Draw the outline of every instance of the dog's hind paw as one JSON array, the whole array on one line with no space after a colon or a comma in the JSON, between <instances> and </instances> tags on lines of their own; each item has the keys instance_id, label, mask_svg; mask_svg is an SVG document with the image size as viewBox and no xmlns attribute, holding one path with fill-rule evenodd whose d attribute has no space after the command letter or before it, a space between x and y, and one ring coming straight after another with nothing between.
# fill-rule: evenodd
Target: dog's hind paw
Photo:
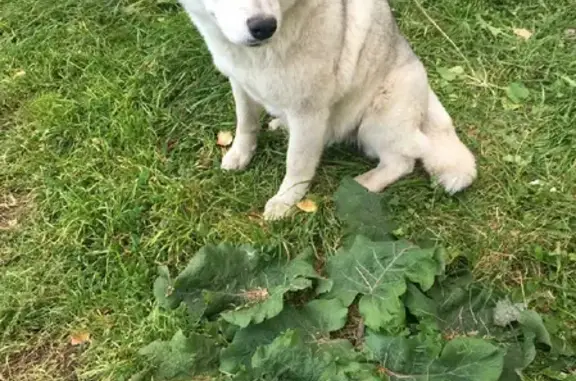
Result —
<instances>
[{"instance_id":1,"label":"dog's hind paw","mask_svg":"<svg viewBox=\"0 0 576 381\"><path fill-rule=\"evenodd\" d=\"M268 128L270 131L274 131L282 129L285 130L287 130L285 123L279 118L275 118L268 123Z\"/></svg>"},{"instance_id":2,"label":"dog's hind paw","mask_svg":"<svg viewBox=\"0 0 576 381\"><path fill-rule=\"evenodd\" d=\"M476 159L470 150L454 135L436 137L434 144L434 149L429 152L423 159L424 165L429 174L435 179L437 183L441 184L448 194L454 194L463 190L470 186L477 177Z\"/></svg>"},{"instance_id":3,"label":"dog's hind paw","mask_svg":"<svg viewBox=\"0 0 576 381\"><path fill-rule=\"evenodd\" d=\"M471 171L470 173L449 172L445 172L436 177L436 181L442 185L448 194L452 195L461 191L467 188L472 184L476 177L476 173Z\"/></svg>"}]
</instances>

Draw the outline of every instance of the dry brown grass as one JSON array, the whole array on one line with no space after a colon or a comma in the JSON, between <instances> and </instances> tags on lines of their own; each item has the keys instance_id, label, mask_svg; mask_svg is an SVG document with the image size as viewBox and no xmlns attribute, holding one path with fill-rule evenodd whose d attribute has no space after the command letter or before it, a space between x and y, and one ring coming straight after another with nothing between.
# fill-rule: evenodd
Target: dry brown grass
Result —
<instances>
[{"instance_id":1,"label":"dry brown grass","mask_svg":"<svg viewBox=\"0 0 576 381\"><path fill-rule=\"evenodd\" d=\"M22 222L31 202L32 198L30 195L15 195L11 193L4 192L0 192L0 231L12 231L17 229Z\"/></svg>"}]
</instances>

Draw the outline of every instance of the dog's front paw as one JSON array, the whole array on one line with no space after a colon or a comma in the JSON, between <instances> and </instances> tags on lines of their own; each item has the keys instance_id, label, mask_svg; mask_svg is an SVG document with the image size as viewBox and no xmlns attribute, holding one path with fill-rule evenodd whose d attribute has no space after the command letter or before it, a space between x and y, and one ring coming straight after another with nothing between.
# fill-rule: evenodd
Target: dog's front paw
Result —
<instances>
[{"instance_id":1,"label":"dog's front paw","mask_svg":"<svg viewBox=\"0 0 576 381\"><path fill-rule=\"evenodd\" d=\"M225 170L241 170L245 169L250 162L253 155L253 151L236 149L235 150L234 145L225 155L222 160L221 168Z\"/></svg>"},{"instance_id":2,"label":"dog's front paw","mask_svg":"<svg viewBox=\"0 0 576 381\"><path fill-rule=\"evenodd\" d=\"M289 202L281 197L275 196L269 200L266 204L264 214L264 219L272 221L273 220L278 220L283 218L287 216L289 212L294 205L294 204Z\"/></svg>"}]
</instances>

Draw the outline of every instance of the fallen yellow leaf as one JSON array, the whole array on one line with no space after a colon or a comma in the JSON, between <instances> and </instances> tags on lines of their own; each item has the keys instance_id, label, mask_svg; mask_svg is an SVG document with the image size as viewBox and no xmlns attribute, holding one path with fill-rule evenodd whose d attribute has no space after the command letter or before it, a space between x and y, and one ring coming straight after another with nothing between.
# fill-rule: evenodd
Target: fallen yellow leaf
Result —
<instances>
[{"instance_id":1,"label":"fallen yellow leaf","mask_svg":"<svg viewBox=\"0 0 576 381\"><path fill-rule=\"evenodd\" d=\"M513 30L514 34L526 40L530 39L532 37L533 33L533 32L523 28L514 28Z\"/></svg>"},{"instance_id":2,"label":"fallen yellow leaf","mask_svg":"<svg viewBox=\"0 0 576 381\"><path fill-rule=\"evenodd\" d=\"M297 203L297 207L301 210L307 213L313 213L317 211L318 209L317 205L314 201L307 199Z\"/></svg>"},{"instance_id":3,"label":"fallen yellow leaf","mask_svg":"<svg viewBox=\"0 0 576 381\"><path fill-rule=\"evenodd\" d=\"M73 334L70 337L70 344L74 346L77 346L91 341L90 337L90 333L85 331L81 331Z\"/></svg>"},{"instance_id":4,"label":"fallen yellow leaf","mask_svg":"<svg viewBox=\"0 0 576 381\"><path fill-rule=\"evenodd\" d=\"M217 145L221 146L222 147L227 147L231 145L233 141L233 136L232 132L228 131L221 131L218 133L217 140Z\"/></svg>"},{"instance_id":5,"label":"fallen yellow leaf","mask_svg":"<svg viewBox=\"0 0 576 381\"><path fill-rule=\"evenodd\" d=\"M24 70L19 70L14 73L13 78L16 78L21 77L27 74L26 73Z\"/></svg>"}]
</instances>

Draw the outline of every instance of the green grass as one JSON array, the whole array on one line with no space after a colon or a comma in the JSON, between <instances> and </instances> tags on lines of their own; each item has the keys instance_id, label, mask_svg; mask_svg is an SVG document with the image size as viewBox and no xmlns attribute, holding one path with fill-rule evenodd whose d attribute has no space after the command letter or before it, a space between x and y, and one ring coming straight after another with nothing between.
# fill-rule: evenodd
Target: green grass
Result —
<instances>
[{"instance_id":1,"label":"green grass","mask_svg":"<svg viewBox=\"0 0 576 381\"><path fill-rule=\"evenodd\" d=\"M127 380L142 364L135 351L155 339L171 336L185 318L168 315L154 308L151 290L157 262L179 268L204 244L222 241L268 245L282 255L292 255L312 245L320 256L338 246L341 233L330 198L343 176L360 174L372 164L345 147L328 150L311 191L319 200L320 212L267 225L250 216L261 211L282 180L286 143L282 133L263 132L258 153L247 172L232 175L219 170L220 150L215 144L216 132L234 126L234 111L229 85L213 68L209 54L185 15L174 4L155 0L18 0L0 0L0 380ZM478 154L480 177L473 187L457 197L447 197L420 172L393 185L384 196L406 237L439 239L453 253L469 256L478 276L501 287L556 322L562 334L571 339L576 326L576 144L576 9L570 0L481 1L441 0L423 2L421 10L415 0L395 2L401 27L428 68L433 85L457 123L461 137ZM506 99L506 88L513 82L523 82L530 91L530 97L517 106ZM70 347L69 334L83 330L91 332L91 345ZM466 75L446 81L436 69L463 66ZM512 28L525 28L535 32L528 42L514 35ZM530 380L547 380L535 367Z\"/></svg>"}]
</instances>

